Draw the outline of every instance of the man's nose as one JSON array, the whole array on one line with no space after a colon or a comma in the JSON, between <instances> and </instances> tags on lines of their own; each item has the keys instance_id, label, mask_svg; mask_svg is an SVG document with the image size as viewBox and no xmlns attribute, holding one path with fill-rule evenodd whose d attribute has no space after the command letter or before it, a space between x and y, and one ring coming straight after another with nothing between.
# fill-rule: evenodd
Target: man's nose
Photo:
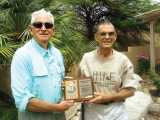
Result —
<instances>
[{"instance_id":1,"label":"man's nose","mask_svg":"<svg viewBox=\"0 0 160 120\"><path fill-rule=\"evenodd\" d=\"M107 33L106 32L105 38L110 38L109 34Z\"/></svg>"},{"instance_id":2,"label":"man's nose","mask_svg":"<svg viewBox=\"0 0 160 120\"><path fill-rule=\"evenodd\" d=\"M41 30L46 30L46 28L44 24L43 24L41 28Z\"/></svg>"}]
</instances>

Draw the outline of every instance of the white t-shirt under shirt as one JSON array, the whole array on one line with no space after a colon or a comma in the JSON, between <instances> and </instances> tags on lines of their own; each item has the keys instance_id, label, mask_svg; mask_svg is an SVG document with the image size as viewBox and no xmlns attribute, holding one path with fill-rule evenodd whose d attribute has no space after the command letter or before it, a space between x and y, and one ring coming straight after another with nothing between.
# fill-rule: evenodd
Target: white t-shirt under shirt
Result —
<instances>
[{"instance_id":1,"label":"white t-shirt under shirt","mask_svg":"<svg viewBox=\"0 0 160 120\"><path fill-rule=\"evenodd\" d=\"M105 58L107 59L102 58L97 55L97 50L99 49L97 49L93 51L88 53L85 53L79 67L80 76L84 76L89 77L87 76L92 76L93 84L95 93L96 92L101 92L107 94L114 94L118 92L122 89L125 88L129 88L133 90L136 90L137 86L136 81L134 78L134 75L133 66L129 59L124 55L114 50L113 51L113 56L110 58ZM89 106L89 113L86 113L88 111L86 110L85 110L85 117L86 116L93 116L93 119L95 115L94 111L97 111L96 108L102 108L103 111L104 107L94 107L95 105L86 103L89 105L87 105L85 105L85 109ZM100 118L106 118L103 120L109 119L111 118L103 117L108 115L106 114L102 114L102 116L98 119L101 120ZM118 103L113 103L108 106L111 106ZM96 104L96 106L103 106L100 104ZM108 109L110 108L106 107L104 108ZM89 118L85 119L88 120L89 120ZM93 115L88 115L91 114ZM92 107L93 105L93 109Z\"/></svg>"}]
</instances>

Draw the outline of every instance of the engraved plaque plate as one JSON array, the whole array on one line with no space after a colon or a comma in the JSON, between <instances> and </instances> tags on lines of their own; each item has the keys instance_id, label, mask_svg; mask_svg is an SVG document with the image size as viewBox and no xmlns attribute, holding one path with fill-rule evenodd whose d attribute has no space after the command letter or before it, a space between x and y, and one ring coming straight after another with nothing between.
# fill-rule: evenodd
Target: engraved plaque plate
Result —
<instances>
[{"instance_id":1,"label":"engraved plaque plate","mask_svg":"<svg viewBox=\"0 0 160 120\"><path fill-rule=\"evenodd\" d=\"M65 95L64 93L65 100L83 101L87 101L93 99L94 97L93 87L92 82L92 78L90 77L85 77L81 78L77 78L67 79L64 80L65 84Z\"/></svg>"}]
</instances>

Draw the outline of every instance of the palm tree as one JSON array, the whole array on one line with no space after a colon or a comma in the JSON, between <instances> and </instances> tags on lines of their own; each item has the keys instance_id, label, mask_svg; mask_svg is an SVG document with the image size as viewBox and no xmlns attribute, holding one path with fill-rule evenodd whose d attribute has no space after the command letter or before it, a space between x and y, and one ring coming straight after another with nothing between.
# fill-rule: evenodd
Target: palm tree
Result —
<instances>
[{"instance_id":1,"label":"palm tree","mask_svg":"<svg viewBox=\"0 0 160 120\"><path fill-rule=\"evenodd\" d=\"M10 0L11 1L6 0L2 0L0 3L0 44L1 42L0 51L0 63L2 64L6 63L10 63L15 50L22 45L23 41L23 34L26 29L28 25L29 21L25 13L21 12L18 12L18 11L15 6L18 8L16 1Z\"/></svg>"},{"instance_id":2,"label":"palm tree","mask_svg":"<svg viewBox=\"0 0 160 120\"><path fill-rule=\"evenodd\" d=\"M0 53L4 58L8 58L13 55L14 51L19 47L23 45L26 41L28 41L31 37L29 33L28 25L30 24L30 14L34 11L44 8L51 11L55 18L55 23L56 29L54 37L49 41L55 46L60 49L60 50L64 56L65 62L68 67L66 67L67 69L73 65L79 62L79 61L82 56L85 46L82 42L83 38L79 31L80 24L84 23L76 15L76 14L68 4L60 0L59 1L55 0L1 0L0 5L0 23L1 21L0 27L1 25L0 34L0 40L5 38L7 44L4 46L4 43L3 46L4 47L8 50L8 52L4 51L0 45L0 52L2 49L4 54Z\"/></svg>"}]
</instances>

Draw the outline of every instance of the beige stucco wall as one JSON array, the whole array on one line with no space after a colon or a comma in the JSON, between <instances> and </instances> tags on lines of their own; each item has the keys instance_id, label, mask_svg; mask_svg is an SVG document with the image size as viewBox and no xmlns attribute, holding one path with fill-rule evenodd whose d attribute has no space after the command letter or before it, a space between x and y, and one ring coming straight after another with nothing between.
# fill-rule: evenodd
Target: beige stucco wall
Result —
<instances>
[{"instance_id":1,"label":"beige stucco wall","mask_svg":"<svg viewBox=\"0 0 160 120\"><path fill-rule=\"evenodd\" d=\"M149 57L150 55L150 47L148 46L140 46L138 47L130 47L128 48L128 52L120 52L126 55L130 60L132 63L134 67L135 70L137 67L137 60L136 55L139 55L146 54L144 55ZM156 47L155 50L156 53L155 54L156 57L155 60L158 58L160 58L160 47Z\"/></svg>"}]
</instances>

